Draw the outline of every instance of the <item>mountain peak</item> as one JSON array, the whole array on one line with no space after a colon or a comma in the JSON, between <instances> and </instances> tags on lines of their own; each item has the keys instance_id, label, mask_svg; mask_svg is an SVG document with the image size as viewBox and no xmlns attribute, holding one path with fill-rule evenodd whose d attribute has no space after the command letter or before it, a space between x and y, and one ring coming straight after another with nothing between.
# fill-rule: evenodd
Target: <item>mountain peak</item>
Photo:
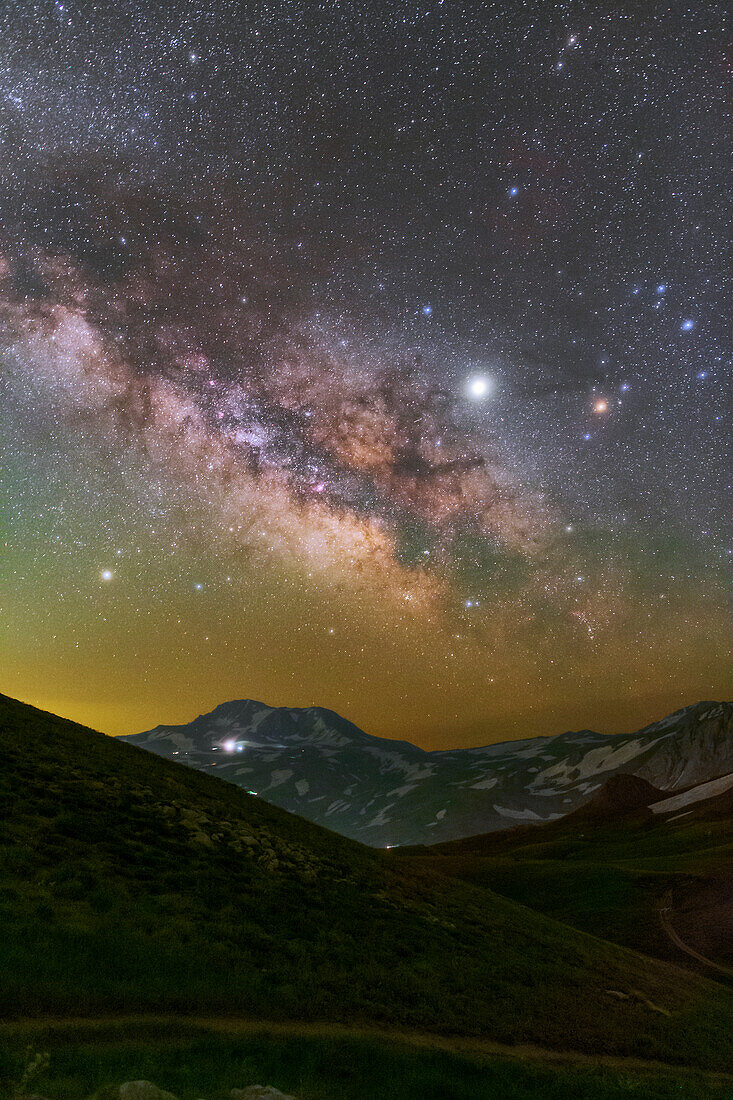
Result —
<instances>
[{"instance_id":1,"label":"mountain peak","mask_svg":"<svg viewBox=\"0 0 733 1100\"><path fill-rule=\"evenodd\" d=\"M701 702L635 733L611 735L582 730L477 748L428 752L409 742L373 737L326 707L278 708L252 700L231 700L184 726L162 726L129 739L138 745L223 778L279 806L374 847L437 842L523 824L537 824L562 817L590 803L592 812L609 815L630 812L662 797L666 791L706 781L729 770L733 705Z\"/></svg>"}]
</instances>

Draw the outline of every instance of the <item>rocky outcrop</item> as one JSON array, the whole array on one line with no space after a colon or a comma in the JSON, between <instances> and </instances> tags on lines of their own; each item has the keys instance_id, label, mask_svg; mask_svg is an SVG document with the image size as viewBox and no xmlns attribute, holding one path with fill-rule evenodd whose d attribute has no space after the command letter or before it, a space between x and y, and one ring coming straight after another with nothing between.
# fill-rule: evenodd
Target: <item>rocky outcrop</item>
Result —
<instances>
[{"instance_id":1,"label":"rocky outcrop","mask_svg":"<svg viewBox=\"0 0 733 1100\"><path fill-rule=\"evenodd\" d=\"M163 1090L149 1081L142 1080L122 1083L119 1088L117 1094L119 1100L178 1100L173 1094ZM297 1100L293 1095L286 1094L271 1086L264 1086L255 1084L244 1088L233 1088L229 1094L229 1100Z\"/></svg>"}]
</instances>

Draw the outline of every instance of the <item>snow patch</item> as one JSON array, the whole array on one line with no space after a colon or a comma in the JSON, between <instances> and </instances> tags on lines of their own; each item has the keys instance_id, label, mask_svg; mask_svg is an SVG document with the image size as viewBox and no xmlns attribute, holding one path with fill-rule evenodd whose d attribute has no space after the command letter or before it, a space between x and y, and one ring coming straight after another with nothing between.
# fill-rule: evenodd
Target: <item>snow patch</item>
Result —
<instances>
[{"instance_id":1,"label":"snow patch","mask_svg":"<svg viewBox=\"0 0 733 1100\"><path fill-rule=\"evenodd\" d=\"M271 780L268 789L269 790L277 787L288 781L294 773L292 769L279 769L273 771L270 778Z\"/></svg>"},{"instance_id":2,"label":"snow patch","mask_svg":"<svg viewBox=\"0 0 733 1100\"><path fill-rule=\"evenodd\" d=\"M669 812L677 809L721 794L733 787L733 773L697 786L680 794L650 805L651 811L656 814Z\"/></svg>"},{"instance_id":3,"label":"snow patch","mask_svg":"<svg viewBox=\"0 0 733 1100\"><path fill-rule=\"evenodd\" d=\"M417 783L409 783L394 789L387 792L386 796L390 797L394 796L401 797L416 789L418 785Z\"/></svg>"},{"instance_id":4,"label":"snow patch","mask_svg":"<svg viewBox=\"0 0 733 1100\"><path fill-rule=\"evenodd\" d=\"M329 816L336 812L343 812L349 809L352 804L348 802L340 799L332 801L325 812L325 816Z\"/></svg>"},{"instance_id":5,"label":"snow patch","mask_svg":"<svg viewBox=\"0 0 733 1100\"><path fill-rule=\"evenodd\" d=\"M528 809L522 810L517 810L504 807L498 805L494 805L494 809L496 813L503 817L519 820L543 820L538 814L533 811Z\"/></svg>"},{"instance_id":6,"label":"snow patch","mask_svg":"<svg viewBox=\"0 0 733 1100\"><path fill-rule=\"evenodd\" d=\"M367 828L387 825L391 819L387 815L387 811L391 809L394 803L388 803L366 826Z\"/></svg>"},{"instance_id":7,"label":"snow patch","mask_svg":"<svg viewBox=\"0 0 733 1100\"><path fill-rule=\"evenodd\" d=\"M616 748L604 745L589 751L575 764L564 759L546 769L533 779L530 786L535 787L543 784L550 779L564 785L594 776L601 772L618 769L648 749L649 745L643 745L639 740L633 739Z\"/></svg>"}]
</instances>

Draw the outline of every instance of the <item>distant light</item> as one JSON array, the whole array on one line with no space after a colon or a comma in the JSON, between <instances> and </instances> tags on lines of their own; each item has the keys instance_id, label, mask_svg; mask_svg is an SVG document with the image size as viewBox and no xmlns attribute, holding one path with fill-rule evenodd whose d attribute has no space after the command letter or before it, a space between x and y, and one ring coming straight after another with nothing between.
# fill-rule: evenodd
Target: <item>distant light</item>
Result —
<instances>
[{"instance_id":1,"label":"distant light","mask_svg":"<svg viewBox=\"0 0 733 1100\"><path fill-rule=\"evenodd\" d=\"M431 305L427 304L422 307L422 311L423 315L428 316L432 315L433 309Z\"/></svg>"},{"instance_id":2,"label":"distant light","mask_svg":"<svg viewBox=\"0 0 733 1100\"><path fill-rule=\"evenodd\" d=\"M657 294L662 295L665 293L667 288L665 284L660 284L656 289Z\"/></svg>"},{"instance_id":3,"label":"distant light","mask_svg":"<svg viewBox=\"0 0 733 1100\"><path fill-rule=\"evenodd\" d=\"M224 742L222 746L226 752L231 753L237 751L237 743L235 739L229 739Z\"/></svg>"},{"instance_id":4,"label":"distant light","mask_svg":"<svg viewBox=\"0 0 733 1100\"><path fill-rule=\"evenodd\" d=\"M594 412L598 414L602 414L608 411L608 403L606 399L600 399L595 402L594 407Z\"/></svg>"},{"instance_id":5,"label":"distant light","mask_svg":"<svg viewBox=\"0 0 733 1100\"><path fill-rule=\"evenodd\" d=\"M203 584L199 583L196 583L194 587L196 591L201 591L203 588Z\"/></svg>"},{"instance_id":6,"label":"distant light","mask_svg":"<svg viewBox=\"0 0 733 1100\"><path fill-rule=\"evenodd\" d=\"M468 380L467 388L469 395L476 399L481 399L487 396L490 392L492 388L492 383L490 379L484 376L476 376Z\"/></svg>"},{"instance_id":7,"label":"distant light","mask_svg":"<svg viewBox=\"0 0 733 1100\"><path fill-rule=\"evenodd\" d=\"M584 432L583 439L586 441L590 441L592 437L591 433L586 432L585 434Z\"/></svg>"},{"instance_id":8,"label":"distant light","mask_svg":"<svg viewBox=\"0 0 733 1100\"><path fill-rule=\"evenodd\" d=\"M681 330L685 332L691 331L694 327L695 323L692 319L687 319L682 322Z\"/></svg>"},{"instance_id":9,"label":"distant light","mask_svg":"<svg viewBox=\"0 0 733 1100\"><path fill-rule=\"evenodd\" d=\"M511 197L515 197L518 195L519 191L519 187L517 186L512 186L509 190L509 194Z\"/></svg>"},{"instance_id":10,"label":"distant light","mask_svg":"<svg viewBox=\"0 0 733 1100\"><path fill-rule=\"evenodd\" d=\"M625 383L622 383L620 388L622 392L628 392L630 388L629 384L624 382Z\"/></svg>"},{"instance_id":11,"label":"distant light","mask_svg":"<svg viewBox=\"0 0 733 1100\"><path fill-rule=\"evenodd\" d=\"M114 576L114 572L109 569L105 569L101 571L101 579L104 581L111 581Z\"/></svg>"}]
</instances>

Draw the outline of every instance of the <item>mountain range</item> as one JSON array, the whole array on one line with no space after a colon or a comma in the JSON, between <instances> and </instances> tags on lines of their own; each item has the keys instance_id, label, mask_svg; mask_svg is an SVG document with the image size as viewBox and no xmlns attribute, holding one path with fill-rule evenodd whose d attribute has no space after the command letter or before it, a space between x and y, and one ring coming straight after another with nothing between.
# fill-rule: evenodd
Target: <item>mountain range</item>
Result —
<instances>
[{"instance_id":1,"label":"mountain range","mask_svg":"<svg viewBox=\"0 0 733 1100\"><path fill-rule=\"evenodd\" d=\"M733 703L706 701L689 706L634 733L611 735L585 730L471 748L427 751L410 743L373 737L332 711L322 708L275 708L249 699L228 702L184 725L164 725L123 739L162 756L213 773L284 809L373 847L436 843L514 826L556 820L583 805L616 773L632 773L664 793L687 788L733 771Z\"/></svg>"}]
</instances>

